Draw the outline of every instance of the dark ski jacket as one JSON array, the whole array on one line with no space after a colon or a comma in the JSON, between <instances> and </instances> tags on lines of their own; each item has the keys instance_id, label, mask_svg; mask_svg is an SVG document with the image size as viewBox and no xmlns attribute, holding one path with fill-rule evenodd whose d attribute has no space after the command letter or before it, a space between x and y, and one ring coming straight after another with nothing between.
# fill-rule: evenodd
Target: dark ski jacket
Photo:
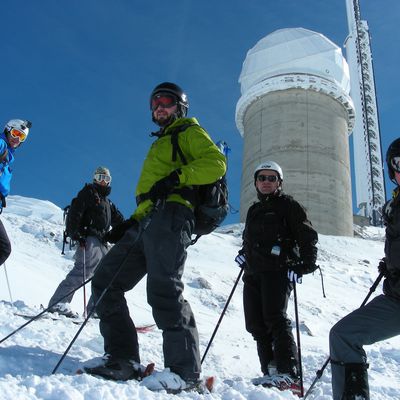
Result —
<instances>
[{"instance_id":1,"label":"dark ski jacket","mask_svg":"<svg viewBox=\"0 0 400 400\"><path fill-rule=\"evenodd\" d=\"M105 233L109 231L110 227L114 227L124 221L124 217L116 207L107 197L111 191L111 187L104 187L93 182L92 184L86 184L76 197L72 201L71 206L68 212L66 226L67 233L73 240L77 240L82 237L93 236L97 237L99 240L103 240Z\"/></svg>"},{"instance_id":2,"label":"dark ski jacket","mask_svg":"<svg viewBox=\"0 0 400 400\"><path fill-rule=\"evenodd\" d=\"M262 201L253 204L248 210L243 237L243 247L248 267L248 272L256 272L275 271L289 267L291 263L297 263L301 260L307 265L311 266L315 265L317 257L317 246L318 236L307 216L303 207L289 195L280 192L273 195L265 196Z\"/></svg>"},{"instance_id":3,"label":"dark ski jacket","mask_svg":"<svg viewBox=\"0 0 400 400\"><path fill-rule=\"evenodd\" d=\"M383 210L386 228L385 253L385 258L387 269L386 278L384 282L383 289L385 294L396 298L400 300L400 188L396 188L393 194L393 198L386 203Z\"/></svg>"}]
</instances>

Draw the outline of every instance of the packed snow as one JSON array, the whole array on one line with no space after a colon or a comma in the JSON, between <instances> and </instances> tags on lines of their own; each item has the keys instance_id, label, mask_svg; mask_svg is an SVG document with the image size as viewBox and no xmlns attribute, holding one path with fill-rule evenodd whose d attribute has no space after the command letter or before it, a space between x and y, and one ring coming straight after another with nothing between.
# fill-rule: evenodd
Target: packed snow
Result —
<instances>
[{"instance_id":1,"label":"packed snow","mask_svg":"<svg viewBox=\"0 0 400 400\"><path fill-rule=\"evenodd\" d=\"M184 393L173 395L162 392L152 392L135 381L112 382L86 375L77 375L76 371L85 364L95 362L103 353L103 342L98 327L98 320L89 320L56 372L51 373L80 327L64 317L59 320L44 318L34 321L0 344L0 399L92 400L105 399L172 399L263 400L296 399L292 393L252 386L251 379L261 375L254 340L245 330L242 303L242 282L240 282L203 364L203 375L216 377L213 392L208 394ZM306 276L297 291L299 307L302 359L305 390L309 387L328 355L328 333L331 326L339 319L361 304L377 276L377 265L383 254L384 230L379 228L357 228L357 237L349 238L320 235L318 261L323 273L326 298L322 294L320 273ZM10 195L1 218L12 242L12 254L0 271L0 340L28 321L14 313L39 313L41 304L46 306L51 295L73 264L73 251L67 249L65 256L61 255L62 241L62 210L50 202ZM242 224L224 226L214 233L201 238L197 244L189 248L184 278L185 296L189 301L196 316L200 337L201 354L205 350L239 272L234 260L241 243ZM400 380L398 376L400 360L400 338L394 338L368 347L371 398L375 400L400 399ZM163 370L162 333L156 328L150 332L139 334L142 364L154 362L159 370ZM138 326L154 323L150 307L146 304L145 281L127 294L131 315ZM331 399L330 370L328 366L310 399ZM79 289L71 305L73 309L81 314L83 310L83 290ZM294 323L293 297L289 306L289 313ZM380 285L373 296L382 292Z\"/></svg>"}]
</instances>

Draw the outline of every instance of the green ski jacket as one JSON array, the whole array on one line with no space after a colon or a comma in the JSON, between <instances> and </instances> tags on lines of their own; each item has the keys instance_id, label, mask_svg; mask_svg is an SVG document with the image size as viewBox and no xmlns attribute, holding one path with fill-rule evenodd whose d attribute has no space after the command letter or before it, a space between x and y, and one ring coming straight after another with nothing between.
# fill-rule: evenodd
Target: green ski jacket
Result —
<instances>
[{"instance_id":1,"label":"green ski jacket","mask_svg":"<svg viewBox=\"0 0 400 400\"><path fill-rule=\"evenodd\" d=\"M179 118L166 128L152 145L144 161L141 173L136 190L136 196L147 193L155 183L177 169L181 169L181 174L179 175L180 183L177 188L181 188L194 185L200 185L213 183L226 173L226 158L221 152L195 118ZM172 161L172 157L173 147L171 141L171 132L181 125L194 124L178 134L178 139L179 145L187 162L185 166L178 155L176 161ZM139 221L152 210L153 206L152 201L148 199L139 204L132 217ZM180 194L173 193L167 197L166 201L171 201L180 203L193 209L193 204L186 200Z\"/></svg>"}]
</instances>

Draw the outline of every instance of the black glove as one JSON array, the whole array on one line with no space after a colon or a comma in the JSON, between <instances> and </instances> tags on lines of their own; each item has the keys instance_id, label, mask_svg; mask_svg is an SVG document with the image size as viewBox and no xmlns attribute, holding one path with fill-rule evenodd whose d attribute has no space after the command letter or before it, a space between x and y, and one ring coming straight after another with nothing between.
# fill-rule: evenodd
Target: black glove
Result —
<instances>
[{"instance_id":1,"label":"black glove","mask_svg":"<svg viewBox=\"0 0 400 400\"><path fill-rule=\"evenodd\" d=\"M378 269L379 273L386 277L387 277L388 270L387 269L386 259L384 258L379 262Z\"/></svg>"},{"instance_id":2,"label":"black glove","mask_svg":"<svg viewBox=\"0 0 400 400\"><path fill-rule=\"evenodd\" d=\"M306 263L302 261L299 262L289 266L288 269L293 272L299 276L311 273L315 271L318 267L315 263Z\"/></svg>"},{"instance_id":3,"label":"black glove","mask_svg":"<svg viewBox=\"0 0 400 400\"><path fill-rule=\"evenodd\" d=\"M240 268L246 268L247 266L247 264L244 252L242 248L241 250L239 250L238 254L235 258L235 262L237 263Z\"/></svg>"},{"instance_id":4,"label":"black glove","mask_svg":"<svg viewBox=\"0 0 400 400\"><path fill-rule=\"evenodd\" d=\"M157 200L161 200L165 199L180 182L179 178L179 174L177 170L176 170L166 177L162 178L153 185L148 193L149 197L154 204Z\"/></svg>"},{"instance_id":5,"label":"black glove","mask_svg":"<svg viewBox=\"0 0 400 400\"><path fill-rule=\"evenodd\" d=\"M115 244L116 243L122 238L127 230L133 226L138 225L138 223L135 219L131 218L130 218L112 228L111 230L104 235L104 241Z\"/></svg>"}]
</instances>

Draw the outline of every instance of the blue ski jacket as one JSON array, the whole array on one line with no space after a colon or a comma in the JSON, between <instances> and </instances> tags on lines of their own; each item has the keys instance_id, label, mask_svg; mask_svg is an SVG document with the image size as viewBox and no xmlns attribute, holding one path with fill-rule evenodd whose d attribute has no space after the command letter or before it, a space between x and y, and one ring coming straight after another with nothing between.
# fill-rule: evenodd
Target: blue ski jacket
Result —
<instances>
[{"instance_id":1,"label":"blue ski jacket","mask_svg":"<svg viewBox=\"0 0 400 400\"><path fill-rule=\"evenodd\" d=\"M4 133L1 133L0 136L0 192L5 198L9 194L10 188L10 184L12 177L12 169L10 166L14 161L14 153L15 149L8 145Z\"/></svg>"}]
</instances>

